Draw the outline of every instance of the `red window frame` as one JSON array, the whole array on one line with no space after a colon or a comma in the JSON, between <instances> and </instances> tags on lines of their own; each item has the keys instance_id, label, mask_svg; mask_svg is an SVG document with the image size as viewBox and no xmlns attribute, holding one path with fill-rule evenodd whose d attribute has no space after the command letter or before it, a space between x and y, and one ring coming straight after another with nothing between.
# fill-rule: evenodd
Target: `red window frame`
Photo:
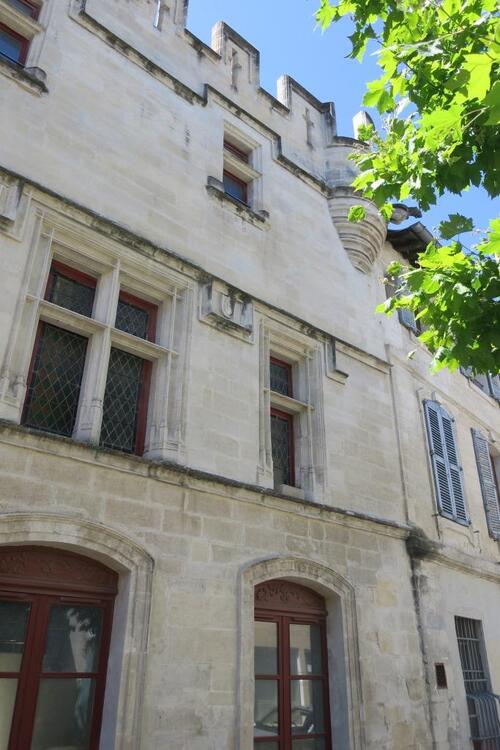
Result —
<instances>
[{"instance_id":1,"label":"red window frame","mask_svg":"<svg viewBox=\"0 0 500 750\"><path fill-rule=\"evenodd\" d=\"M19 59L15 60L4 55L0 55L0 59L7 59L15 64L24 65L26 61L29 48L30 44L30 40L27 39L21 35L14 31L10 27L3 25L5 24L0 23L0 30L15 39L22 42L22 45L20 51Z\"/></svg>"},{"instance_id":2,"label":"red window frame","mask_svg":"<svg viewBox=\"0 0 500 750\"><path fill-rule=\"evenodd\" d=\"M274 680L278 682L278 698L279 734L253 738L256 750L261 743L276 743L276 750L291 750L294 740L323 738L325 742L325 750L331 750L332 745L329 699L328 655L327 650L326 621L327 614L324 599L318 594L300 585L286 581L269 581L256 587L255 621L277 623L278 674L255 674L255 680ZM292 734L291 683L297 680L322 681L324 731L315 733ZM290 628L291 624L305 624L318 625L320 629L322 668L322 674L291 674L290 663ZM279 590L288 589L299 595L290 597L294 604L281 605ZM259 600L258 593L267 589L270 593ZM300 593L305 594L303 606L294 602L300 600Z\"/></svg>"},{"instance_id":3,"label":"red window frame","mask_svg":"<svg viewBox=\"0 0 500 750\"><path fill-rule=\"evenodd\" d=\"M245 152L225 139L224 142L224 149L225 149L232 153L236 156L241 160L248 164L249 160L249 153Z\"/></svg>"},{"instance_id":4,"label":"red window frame","mask_svg":"<svg viewBox=\"0 0 500 750\"><path fill-rule=\"evenodd\" d=\"M295 486L295 449L294 426L294 417L293 415L278 409L271 407L270 414L289 423L289 468L290 486Z\"/></svg>"},{"instance_id":5,"label":"red window frame","mask_svg":"<svg viewBox=\"0 0 500 750\"><path fill-rule=\"evenodd\" d=\"M144 451L147 422L148 407L150 391L152 367L152 363L148 360L144 360L143 371L143 379L138 404L136 430L136 440L134 453L137 455L142 455Z\"/></svg>"},{"instance_id":6,"label":"red window frame","mask_svg":"<svg viewBox=\"0 0 500 750\"><path fill-rule=\"evenodd\" d=\"M80 271L57 260L52 260L44 296L44 298L49 302L55 279L54 271L58 272L62 275L74 281L95 289L97 285L97 278Z\"/></svg>"},{"instance_id":7,"label":"red window frame","mask_svg":"<svg viewBox=\"0 0 500 750\"><path fill-rule=\"evenodd\" d=\"M142 455L144 451L146 431L152 372L152 364L149 360L143 359L143 374L136 416L136 437L134 455ZM120 291L119 299L127 303L135 306L148 312L149 313L146 341L156 342L156 331L158 310L157 306L134 295L125 291Z\"/></svg>"},{"instance_id":8,"label":"red window frame","mask_svg":"<svg viewBox=\"0 0 500 750\"><path fill-rule=\"evenodd\" d=\"M18 679L18 684L12 719L8 750L29 750L33 733L39 686L41 679L91 678L95 680L89 750L98 750L112 625L114 602L116 596L118 578L117 574L96 561L71 552L41 547L5 547L0 550L0 600L31 603L20 668L18 672L0 672L0 678ZM103 614L98 666L95 672L44 672L42 663L44 654L51 607L58 604L91 606L101 609Z\"/></svg>"},{"instance_id":9,"label":"red window frame","mask_svg":"<svg viewBox=\"0 0 500 750\"><path fill-rule=\"evenodd\" d=\"M248 204L248 187L247 183L236 176L228 170L223 170L223 177L228 177L241 187L242 191L242 198L238 199L226 192L228 196L246 205Z\"/></svg>"},{"instance_id":10,"label":"red window frame","mask_svg":"<svg viewBox=\"0 0 500 750\"><path fill-rule=\"evenodd\" d=\"M146 340L150 341L154 343L156 340L156 332L158 308L155 304L148 302L125 291L120 291L119 299L129 304L137 307L148 312L149 316Z\"/></svg>"},{"instance_id":11,"label":"red window frame","mask_svg":"<svg viewBox=\"0 0 500 750\"><path fill-rule=\"evenodd\" d=\"M40 12L40 5L37 3L30 0L17 0L17 2L25 7L30 10L30 15L35 21L38 17ZM9 3L9 0L6 1Z\"/></svg>"},{"instance_id":12,"label":"red window frame","mask_svg":"<svg viewBox=\"0 0 500 750\"><path fill-rule=\"evenodd\" d=\"M287 372L288 381L287 396L293 397L293 393L292 366L290 363L272 356L270 358L270 362L278 365L284 368L286 368Z\"/></svg>"}]
</instances>

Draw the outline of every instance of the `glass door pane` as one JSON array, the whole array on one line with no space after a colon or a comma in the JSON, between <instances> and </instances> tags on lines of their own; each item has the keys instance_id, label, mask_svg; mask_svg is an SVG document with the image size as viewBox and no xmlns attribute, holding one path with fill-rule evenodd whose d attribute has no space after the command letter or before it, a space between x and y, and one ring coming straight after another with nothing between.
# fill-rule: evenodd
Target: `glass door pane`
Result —
<instances>
[{"instance_id":1,"label":"glass door pane","mask_svg":"<svg viewBox=\"0 0 500 750\"><path fill-rule=\"evenodd\" d=\"M18 685L18 680L16 676L20 671L25 642L27 625L31 607L30 602L19 602L0 600L0 750L7 750L8 746Z\"/></svg>"},{"instance_id":2,"label":"glass door pane","mask_svg":"<svg viewBox=\"0 0 500 750\"><path fill-rule=\"evenodd\" d=\"M68 678L59 679L49 678L40 681L36 713L31 745L31 750L89 750L90 738L94 692L94 679Z\"/></svg>"},{"instance_id":3,"label":"glass door pane","mask_svg":"<svg viewBox=\"0 0 500 750\"><path fill-rule=\"evenodd\" d=\"M320 733L324 732L323 688L323 684L322 680L291 680L291 714L292 734L297 735L302 735Z\"/></svg>"},{"instance_id":4,"label":"glass door pane","mask_svg":"<svg viewBox=\"0 0 500 750\"><path fill-rule=\"evenodd\" d=\"M265 737L279 734L278 692L278 682L275 680L255 680L254 726L254 737Z\"/></svg>"},{"instance_id":5,"label":"glass door pane","mask_svg":"<svg viewBox=\"0 0 500 750\"><path fill-rule=\"evenodd\" d=\"M290 674L295 675L322 674L322 662L321 633L320 626L316 624L290 624Z\"/></svg>"},{"instance_id":6,"label":"glass door pane","mask_svg":"<svg viewBox=\"0 0 500 750\"><path fill-rule=\"evenodd\" d=\"M8 678L0 678L0 750L7 750L8 746L12 719L18 683L18 679Z\"/></svg>"},{"instance_id":7,"label":"glass door pane","mask_svg":"<svg viewBox=\"0 0 500 750\"><path fill-rule=\"evenodd\" d=\"M27 623L31 606L29 602L0 601L0 673L4 672L19 672L21 664L25 640Z\"/></svg>"},{"instance_id":8,"label":"glass door pane","mask_svg":"<svg viewBox=\"0 0 500 750\"><path fill-rule=\"evenodd\" d=\"M278 671L278 651L277 622L255 621L255 640L254 663L256 675L277 675Z\"/></svg>"},{"instance_id":9,"label":"glass door pane","mask_svg":"<svg viewBox=\"0 0 500 750\"><path fill-rule=\"evenodd\" d=\"M102 611L99 607L83 606L61 606L52 606L51 610L42 669L44 673L66 672L73 673L91 673L97 671L98 660L102 626Z\"/></svg>"}]
</instances>

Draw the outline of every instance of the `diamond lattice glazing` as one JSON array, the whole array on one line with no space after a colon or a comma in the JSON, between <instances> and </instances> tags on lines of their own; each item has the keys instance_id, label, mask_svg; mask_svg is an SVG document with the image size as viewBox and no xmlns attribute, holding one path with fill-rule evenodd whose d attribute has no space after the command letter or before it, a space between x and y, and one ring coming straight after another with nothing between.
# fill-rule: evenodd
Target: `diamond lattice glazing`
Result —
<instances>
[{"instance_id":1,"label":"diamond lattice glazing","mask_svg":"<svg viewBox=\"0 0 500 750\"><path fill-rule=\"evenodd\" d=\"M43 323L43 326L34 362L30 384L28 388L23 422L29 426L67 436L72 436L76 415L87 346L87 339L71 332Z\"/></svg>"},{"instance_id":2,"label":"diamond lattice glazing","mask_svg":"<svg viewBox=\"0 0 500 750\"><path fill-rule=\"evenodd\" d=\"M104 446L132 453L136 450L137 421L140 397L144 374L144 360L113 347L110 354L108 373L103 409L103 417L100 442Z\"/></svg>"},{"instance_id":3,"label":"diamond lattice glazing","mask_svg":"<svg viewBox=\"0 0 500 750\"><path fill-rule=\"evenodd\" d=\"M147 339L149 320L149 312L146 310L120 299L118 302L116 319L115 324L116 328L141 338Z\"/></svg>"}]
</instances>

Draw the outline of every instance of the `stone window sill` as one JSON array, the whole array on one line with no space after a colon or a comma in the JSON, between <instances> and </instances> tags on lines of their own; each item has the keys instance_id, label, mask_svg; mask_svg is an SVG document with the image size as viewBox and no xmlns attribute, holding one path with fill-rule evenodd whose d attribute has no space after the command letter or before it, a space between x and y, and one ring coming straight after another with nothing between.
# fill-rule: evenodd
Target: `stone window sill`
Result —
<instances>
[{"instance_id":1,"label":"stone window sill","mask_svg":"<svg viewBox=\"0 0 500 750\"><path fill-rule=\"evenodd\" d=\"M48 89L46 85L46 73L41 69L36 67L30 68L26 68L19 64L0 57L0 73L13 80L24 88L39 95L43 93L48 93Z\"/></svg>"},{"instance_id":2,"label":"stone window sill","mask_svg":"<svg viewBox=\"0 0 500 750\"><path fill-rule=\"evenodd\" d=\"M283 484L279 485L275 488L282 496L289 497L298 500L305 500L305 494L303 489L296 487L288 485Z\"/></svg>"},{"instance_id":3,"label":"stone window sill","mask_svg":"<svg viewBox=\"0 0 500 750\"><path fill-rule=\"evenodd\" d=\"M208 177L206 188L210 195L219 200L224 204L233 209L237 215L256 226L262 228L268 224L269 220L269 215L267 211L263 210L257 211L233 198L224 191L223 183L215 177Z\"/></svg>"}]
</instances>

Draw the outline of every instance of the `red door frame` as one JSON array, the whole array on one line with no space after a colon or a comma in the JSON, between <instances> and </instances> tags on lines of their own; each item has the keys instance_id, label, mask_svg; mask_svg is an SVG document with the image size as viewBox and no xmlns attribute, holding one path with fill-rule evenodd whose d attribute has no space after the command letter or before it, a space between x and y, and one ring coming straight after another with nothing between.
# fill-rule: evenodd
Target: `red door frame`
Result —
<instances>
[{"instance_id":1,"label":"red door frame","mask_svg":"<svg viewBox=\"0 0 500 750\"><path fill-rule=\"evenodd\" d=\"M329 700L328 658L327 649L326 626L326 611L312 610L308 613L307 609L294 611L290 609L285 610L255 607L255 621L273 622L277 623L278 663L278 675L255 675L255 680L276 680L278 684L278 699L279 735L253 738L257 749L260 743L269 742L275 742L278 750L291 750L293 740L305 739L324 738L325 742L325 750L331 750L332 745ZM317 733L291 735L291 683L296 680L322 680L323 690L324 731ZM321 639L322 671L321 675L291 675L290 664L290 644L289 633L291 624L316 624L320 626Z\"/></svg>"},{"instance_id":2,"label":"red door frame","mask_svg":"<svg viewBox=\"0 0 500 750\"><path fill-rule=\"evenodd\" d=\"M27 625L21 664L18 672L0 672L0 677L18 679L18 684L11 727L8 750L29 750L33 731L39 686L41 678L56 679L91 677L95 680L89 750L98 750L112 625L114 602L117 589L117 575L102 565L74 553L56 549L48 551L44 547L41 566L49 553L52 559L91 562L97 578L93 592L91 581L83 586L79 581L61 580L59 587L50 570L43 582L40 576L22 578L15 569L13 575L0 574L0 599L4 601L26 602L31 604ZM97 671L92 673L49 673L41 671L51 607L59 604L89 605L102 609L103 615L99 656ZM40 548L32 547L4 548L0 550L0 555L13 554L37 555ZM103 585L99 578L101 569L105 570L110 583Z\"/></svg>"}]
</instances>

